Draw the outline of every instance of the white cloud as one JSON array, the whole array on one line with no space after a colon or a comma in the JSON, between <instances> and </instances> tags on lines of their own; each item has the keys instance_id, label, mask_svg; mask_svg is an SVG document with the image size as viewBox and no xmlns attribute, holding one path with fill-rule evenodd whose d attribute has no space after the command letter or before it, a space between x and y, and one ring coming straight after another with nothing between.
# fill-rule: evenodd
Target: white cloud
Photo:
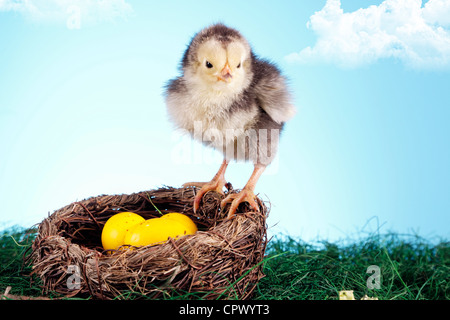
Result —
<instances>
[{"instance_id":1,"label":"white cloud","mask_svg":"<svg viewBox=\"0 0 450 320\"><path fill-rule=\"evenodd\" d=\"M428 2L424 5L423 12L424 19L430 23L434 23L443 26L450 27L450 1L446 0L433 0Z\"/></svg>"},{"instance_id":2,"label":"white cloud","mask_svg":"<svg viewBox=\"0 0 450 320\"><path fill-rule=\"evenodd\" d=\"M0 0L0 11L7 11L18 12L28 20L35 22L63 23L67 21L67 25L74 22L73 19L77 19L80 21L74 21L80 24L90 24L107 21L114 21L118 18L125 18L133 12L132 6L124 0Z\"/></svg>"},{"instance_id":3,"label":"white cloud","mask_svg":"<svg viewBox=\"0 0 450 320\"><path fill-rule=\"evenodd\" d=\"M335 64L341 67L352 68L373 63L381 59L390 58L398 59L409 67L420 69L427 69L450 68L450 0L430 0L423 5L421 0L385 0L381 4L359 9L353 12L343 13L340 0L327 0L325 7L311 16L307 26L317 34L318 38L314 46L305 48L299 52L289 54L286 58L290 62L311 63L318 63L323 62Z\"/></svg>"}]
</instances>

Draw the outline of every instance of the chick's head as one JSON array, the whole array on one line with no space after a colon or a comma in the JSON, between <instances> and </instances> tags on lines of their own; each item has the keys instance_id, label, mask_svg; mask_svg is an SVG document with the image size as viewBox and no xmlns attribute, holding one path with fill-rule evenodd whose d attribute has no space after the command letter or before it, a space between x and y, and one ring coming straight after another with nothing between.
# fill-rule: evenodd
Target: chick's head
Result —
<instances>
[{"instance_id":1,"label":"chick's head","mask_svg":"<svg viewBox=\"0 0 450 320\"><path fill-rule=\"evenodd\" d=\"M242 37L219 37L209 34L208 38L198 39L194 40L185 61L184 68L186 79L191 82L209 89L234 93L240 92L249 85L252 77L251 66L251 50L249 45Z\"/></svg>"}]
</instances>

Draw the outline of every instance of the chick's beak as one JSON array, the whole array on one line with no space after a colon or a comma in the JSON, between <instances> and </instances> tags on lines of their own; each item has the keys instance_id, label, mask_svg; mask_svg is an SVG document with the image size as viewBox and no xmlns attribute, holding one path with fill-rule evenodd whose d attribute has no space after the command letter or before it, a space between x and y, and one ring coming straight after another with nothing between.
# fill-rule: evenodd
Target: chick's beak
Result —
<instances>
[{"instance_id":1,"label":"chick's beak","mask_svg":"<svg viewBox=\"0 0 450 320\"><path fill-rule=\"evenodd\" d=\"M228 63L228 61L222 70L221 69L220 76L219 75L218 80L221 80L225 82L230 82L232 78L231 69Z\"/></svg>"}]
</instances>

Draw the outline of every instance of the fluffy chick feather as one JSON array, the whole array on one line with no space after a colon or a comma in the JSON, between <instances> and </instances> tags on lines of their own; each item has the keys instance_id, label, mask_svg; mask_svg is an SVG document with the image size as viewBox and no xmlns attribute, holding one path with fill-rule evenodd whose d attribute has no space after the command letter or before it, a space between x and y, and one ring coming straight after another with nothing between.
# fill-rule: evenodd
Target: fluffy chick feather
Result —
<instances>
[{"instance_id":1,"label":"fluffy chick feather","mask_svg":"<svg viewBox=\"0 0 450 320\"><path fill-rule=\"evenodd\" d=\"M250 160L267 166L273 159L277 149L279 135L284 125L295 113L285 79L275 65L265 60L256 57L246 39L236 30L221 24L216 24L204 29L194 36L184 54L181 63L182 75L169 81L166 87L165 97L169 116L178 128L189 131L193 137L223 153L226 160ZM271 149L271 153L263 159L259 156L263 147ZM202 132L201 137L194 135L194 130L200 128Z\"/></svg>"}]
</instances>

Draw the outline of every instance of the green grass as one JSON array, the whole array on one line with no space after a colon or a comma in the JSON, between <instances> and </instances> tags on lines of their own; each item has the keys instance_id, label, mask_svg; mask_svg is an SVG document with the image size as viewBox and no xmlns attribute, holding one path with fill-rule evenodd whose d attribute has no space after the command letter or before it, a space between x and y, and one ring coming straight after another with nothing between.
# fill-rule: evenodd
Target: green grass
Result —
<instances>
[{"instance_id":1,"label":"green grass","mask_svg":"<svg viewBox=\"0 0 450 320\"><path fill-rule=\"evenodd\" d=\"M15 295L38 296L42 293L34 279L39 282L39 279L31 278L25 275L31 273L31 268L24 266L23 259L23 255L28 248L30 247L35 234L35 230L26 230L20 227L13 227L0 232L0 293L2 295L8 285L12 287L10 293Z\"/></svg>"},{"instance_id":2,"label":"green grass","mask_svg":"<svg viewBox=\"0 0 450 320\"><path fill-rule=\"evenodd\" d=\"M264 266L265 277L261 280L252 299L283 299L298 300L311 299L322 300L337 299L340 290L354 290L355 299L359 299L365 295L383 300L423 300L450 299L450 243L443 240L432 242L418 236L389 233L384 235L370 235L358 240L349 240L333 243L322 241L307 243L291 237L278 237L270 241ZM17 295L36 296L42 295L39 278L28 276L32 268L23 265L23 256L31 245L35 231L16 227L0 232L0 293L3 293L7 286L12 286L11 294ZM368 289L367 279L373 274L367 273L367 268L372 265L378 266L381 275L379 289ZM178 296L166 297L171 299L188 298L201 298L201 294L182 294ZM138 298L139 294L130 292L124 294L124 298ZM59 297L56 293L49 297Z\"/></svg>"},{"instance_id":3,"label":"green grass","mask_svg":"<svg viewBox=\"0 0 450 320\"><path fill-rule=\"evenodd\" d=\"M319 242L314 245L292 238L276 239L272 241L269 247L269 255L285 253L278 258L267 261L265 268L266 278L263 278L257 290L256 299L338 299L338 293L342 290L354 290L355 299L359 299L366 295L383 300L399 299L406 300L416 300L425 299L430 300L450 298L450 243L443 241L433 244L426 240L417 236L403 236L393 233L384 235L370 236L357 241L350 241L346 244L340 243ZM378 266L380 273L380 289L368 288L368 279L373 273L367 273L367 268L372 265Z\"/></svg>"}]
</instances>

